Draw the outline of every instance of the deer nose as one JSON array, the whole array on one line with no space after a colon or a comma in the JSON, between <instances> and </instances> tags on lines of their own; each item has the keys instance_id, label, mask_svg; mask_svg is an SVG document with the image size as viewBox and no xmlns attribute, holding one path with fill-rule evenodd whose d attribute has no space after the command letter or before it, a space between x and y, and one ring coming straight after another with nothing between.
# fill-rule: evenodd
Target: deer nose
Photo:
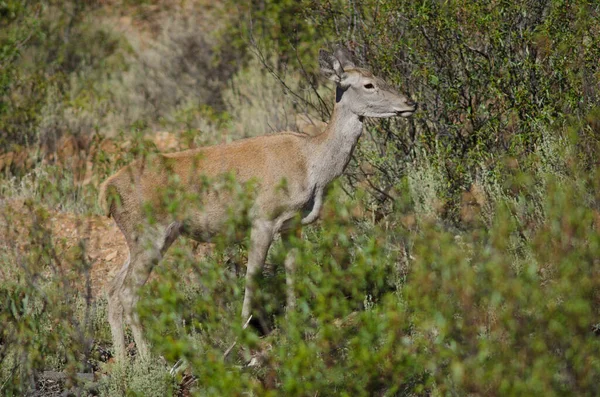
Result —
<instances>
[{"instance_id":1,"label":"deer nose","mask_svg":"<svg viewBox=\"0 0 600 397\"><path fill-rule=\"evenodd\" d=\"M415 109L415 111L418 107L418 103L417 103L414 101L410 99L409 98L406 102L406 105L412 107L416 108Z\"/></svg>"}]
</instances>

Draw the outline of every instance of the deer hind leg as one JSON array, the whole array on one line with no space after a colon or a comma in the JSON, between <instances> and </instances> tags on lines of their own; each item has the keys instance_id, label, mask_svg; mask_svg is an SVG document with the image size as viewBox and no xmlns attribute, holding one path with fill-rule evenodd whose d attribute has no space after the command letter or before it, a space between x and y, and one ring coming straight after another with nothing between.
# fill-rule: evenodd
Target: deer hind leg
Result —
<instances>
[{"instance_id":1,"label":"deer hind leg","mask_svg":"<svg viewBox=\"0 0 600 397\"><path fill-rule=\"evenodd\" d=\"M123 360L125 357L125 342L123 326L123 306L120 301L119 294L128 268L130 263L130 255L111 284L108 294L108 320L110 325L113 342L114 353L117 360Z\"/></svg>"},{"instance_id":2,"label":"deer hind leg","mask_svg":"<svg viewBox=\"0 0 600 397\"><path fill-rule=\"evenodd\" d=\"M246 278L245 292L242 309L242 320L244 324L247 321L251 313L251 303L256 288L255 281L255 274L263 267L268 251L273 239L273 223L266 221L256 221L253 225L251 232Z\"/></svg>"},{"instance_id":3,"label":"deer hind leg","mask_svg":"<svg viewBox=\"0 0 600 397\"><path fill-rule=\"evenodd\" d=\"M138 291L146 282L153 268L160 260L169 247L179 235L179 224L174 222L167 227L156 227L146 230L140 238L130 240L129 246L130 252L130 262L126 263L117 276L112 289L112 297L109 297L109 302L114 302L112 310L109 309L109 313L114 313L111 324L116 352L119 348L118 354L122 359L125 354L122 321L123 315L130 326L140 357L149 358L149 348L143 333L138 314L135 310L139 297Z\"/></svg>"}]
</instances>

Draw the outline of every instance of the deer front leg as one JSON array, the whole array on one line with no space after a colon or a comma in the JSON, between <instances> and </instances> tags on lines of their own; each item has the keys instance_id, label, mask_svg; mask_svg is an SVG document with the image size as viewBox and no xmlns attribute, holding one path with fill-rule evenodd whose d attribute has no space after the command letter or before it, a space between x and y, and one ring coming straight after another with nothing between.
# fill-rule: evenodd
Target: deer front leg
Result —
<instances>
[{"instance_id":1,"label":"deer front leg","mask_svg":"<svg viewBox=\"0 0 600 397\"><path fill-rule=\"evenodd\" d=\"M274 232L272 222L264 221L256 221L253 226L251 231L249 251L246 277L245 292L242 310L242 323L246 322L251 313L251 303L255 289L255 275L263 266L270 246L272 242Z\"/></svg>"},{"instance_id":2,"label":"deer front leg","mask_svg":"<svg viewBox=\"0 0 600 397\"><path fill-rule=\"evenodd\" d=\"M322 188L318 188L315 192L314 199L314 203L310 213L301 219L301 224L306 225L311 223L318 219L323 203L323 194L324 192Z\"/></svg>"}]
</instances>

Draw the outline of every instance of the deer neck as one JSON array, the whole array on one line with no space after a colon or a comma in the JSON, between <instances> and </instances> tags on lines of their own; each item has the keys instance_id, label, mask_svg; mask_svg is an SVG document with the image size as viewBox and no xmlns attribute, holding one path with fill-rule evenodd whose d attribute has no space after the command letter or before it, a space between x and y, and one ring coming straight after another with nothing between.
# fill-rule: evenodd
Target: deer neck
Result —
<instances>
[{"instance_id":1,"label":"deer neck","mask_svg":"<svg viewBox=\"0 0 600 397\"><path fill-rule=\"evenodd\" d=\"M362 133L363 127L363 119L351 111L348 105L344 103L343 92L338 88L336 99L336 104L330 122L324 132L320 135L316 137L316 146L311 154L313 158L311 170L312 178L314 184L322 188L343 173L351 158L355 147Z\"/></svg>"}]
</instances>

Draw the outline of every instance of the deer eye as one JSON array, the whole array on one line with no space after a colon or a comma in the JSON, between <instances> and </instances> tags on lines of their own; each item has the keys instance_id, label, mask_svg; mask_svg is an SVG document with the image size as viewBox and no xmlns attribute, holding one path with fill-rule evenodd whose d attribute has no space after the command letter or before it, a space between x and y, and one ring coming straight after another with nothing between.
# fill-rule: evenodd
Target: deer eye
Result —
<instances>
[{"instance_id":1,"label":"deer eye","mask_svg":"<svg viewBox=\"0 0 600 397\"><path fill-rule=\"evenodd\" d=\"M367 84L366 85L365 83L364 88L369 89L373 89L374 87L374 85L370 83Z\"/></svg>"}]
</instances>

